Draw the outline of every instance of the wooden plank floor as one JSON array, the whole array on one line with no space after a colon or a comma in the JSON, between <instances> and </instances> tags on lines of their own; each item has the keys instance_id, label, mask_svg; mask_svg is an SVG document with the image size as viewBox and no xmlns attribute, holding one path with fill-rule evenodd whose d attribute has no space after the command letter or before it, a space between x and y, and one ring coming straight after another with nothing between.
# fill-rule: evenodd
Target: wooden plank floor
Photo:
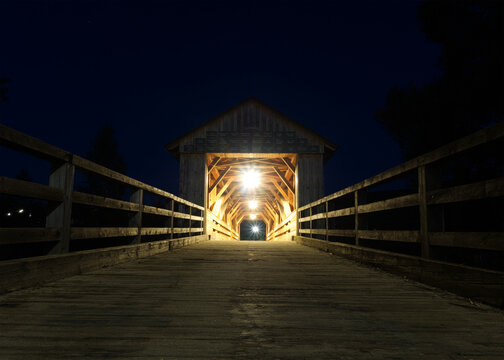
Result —
<instances>
[{"instance_id":1,"label":"wooden plank floor","mask_svg":"<svg viewBox=\"0 0 504 360\"><path fill-rule=\"evenodd\" d=\"M211 241L141 260L62 280L40 288L14 292L0 297L0 359L281 359L504 359L504 312L486 306L472 303L465 299L353 263L347 260L290 242L247 242Z\"/></svg>"}]
</instances>

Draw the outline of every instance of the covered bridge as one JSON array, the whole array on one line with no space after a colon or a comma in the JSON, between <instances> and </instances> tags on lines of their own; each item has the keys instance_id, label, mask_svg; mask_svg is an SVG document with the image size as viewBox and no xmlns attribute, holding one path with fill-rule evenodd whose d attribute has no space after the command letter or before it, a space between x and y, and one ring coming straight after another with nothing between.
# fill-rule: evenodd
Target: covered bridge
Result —
<instances>
[{"instance_id":1,"label":"covered bridge","mask_svg":"<svg viewBox=\"0 0 504 360\"><path fill-rule=\"evenodd\" d=\"M235 238L239 237L241 222L245 220L261 220L265 222L267 239L291 235L296 223L296 208L307 204L324 196L323 165L338 149L337 145L260 101L254 98L249 98L166 145L166 148L180 161L179 191L181 197L209 209L206 224L206 231L217 237L223 236ZM282 234L274 232L281 227L285 228Z\"/></svg>"}]
</instances>

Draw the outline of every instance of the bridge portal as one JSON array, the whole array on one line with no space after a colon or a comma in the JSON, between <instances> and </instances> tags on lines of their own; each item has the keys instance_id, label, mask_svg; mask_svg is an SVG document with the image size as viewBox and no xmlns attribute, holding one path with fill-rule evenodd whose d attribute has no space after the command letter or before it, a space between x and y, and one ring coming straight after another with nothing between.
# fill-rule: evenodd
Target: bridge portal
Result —
<instances>
[{"instance_id":1,"label":"bridge portal","mask_svg":"<svg viewBox=\"0 0 504 360\"><path fill-rule=\"evenodd\" d=\"M250 98L166 145L167 149L179 160L180 165L179 190L180 196L210 210L207 216L205 232L217 238L239 238L240 224L245 220L264 220L268 240L285 238L294 235L297 208L316 200L324 195L323 172L323 164L334 154L338 146L276 110L254 98ZM284 228L281 233L276 232L280 227Z\"/></svg>"}]
</instances>

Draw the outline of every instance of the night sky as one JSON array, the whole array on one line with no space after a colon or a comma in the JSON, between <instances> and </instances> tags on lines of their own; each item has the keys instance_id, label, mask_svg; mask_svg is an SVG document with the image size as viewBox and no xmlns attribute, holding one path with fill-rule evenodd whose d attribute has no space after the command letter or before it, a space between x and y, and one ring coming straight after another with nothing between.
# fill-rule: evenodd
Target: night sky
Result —
<instances>
[{"instance_id":1,"label":"night sky","mask_svg":"<svg viewBox=\"0 0 504 360\"><path fill-rule=\"evenodd\" d=\"M326 165L326 193L331 193L400 163L401 155L397 146L374 119L374 112L384 105L387 91L395 85L405 86L410 81L421 84L431 81L439 72L438 59L440 48L425 39L416 21L417 1L270 1L266 2L216 1L50 1L0 0L0 77L11 77L7 103L0 103L0 123L82 156L87 152L98 128L107 123L114 125L121 152L127 162L129 176L174 193L178 192L178 164L164 148L165 144L249 97L255 97L339 145L340 149ZM36 179L39 165L12 156L10 151L0 149L3 170L1 175L12 176L24 166Z\"/></svg>"}]
</instances>

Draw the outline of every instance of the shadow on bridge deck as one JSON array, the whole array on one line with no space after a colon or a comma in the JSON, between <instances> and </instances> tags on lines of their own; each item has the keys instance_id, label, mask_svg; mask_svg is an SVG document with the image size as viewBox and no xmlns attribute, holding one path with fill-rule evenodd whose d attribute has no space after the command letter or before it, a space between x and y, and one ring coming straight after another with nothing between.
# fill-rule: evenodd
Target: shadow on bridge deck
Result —
<instances>
[{"instance_id":1,"label":"shadow on bridge deck","mask_svg":"<svg viewBox=\"0 0 504 360\"><path fill-rule=\"evenodd\" d=\"M196 245L98 271L61 280L40 288L20 291L0 296L0 359L60 359L81 358L104 359L215 359L240 358L263 359L502 359L504 352L504 312L484 305L474 304L462 298L290 242L207 241Z\"/></svg>"}]
</instances>

